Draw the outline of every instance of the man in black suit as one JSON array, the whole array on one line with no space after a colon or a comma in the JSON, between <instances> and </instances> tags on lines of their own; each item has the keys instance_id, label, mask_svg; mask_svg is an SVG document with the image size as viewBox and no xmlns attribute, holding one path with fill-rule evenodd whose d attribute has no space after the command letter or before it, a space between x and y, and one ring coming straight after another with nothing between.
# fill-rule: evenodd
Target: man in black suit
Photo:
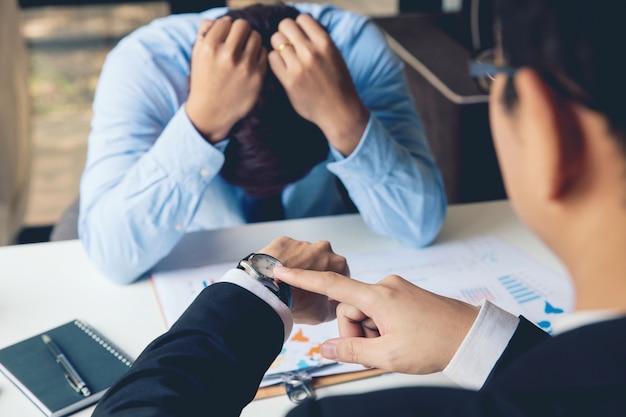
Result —
<instances>
[{"instance_id":1,"label":"man in black suit","mask_svg":"<svg viewBox=\"0 0 626 417\"><path fill-rule=\"evenodd\" d=\"M556 336L548 335L522 317L514 317L487 302L480 308L430 293L396 276L387 276L374 286L347 278L345 260L334 254L327 243L310 244L281 238L264 247L264 254L247 257L220 282L206 288L173 327L143 352L129 372L109 390L96 409L95 416L182 416L205 415L234 416L253 398L262 376L276 356L294 321L318 322L337 315L341 337L323 343L323 356L397 372L420 374L442 371L465 388L437 388L415 387L309 401L293 409L288 416L622 416L626 414L626 194L626 116L622 100L626 92L626 57L618 42L626 30L621 21L626 7L622 2L594 0L498 0L495 11L498 45L494 55L486 54L472 66L472 73L490 93L490 118L494 140L509 197L518 214L562 260L570 272L576 288L576 311L564 318L570 323L554 323ZM246 342L247 335L266 342L253 346ZM254 275L253 267L269 277ZM267 255L280 259L287 269Z\"/></svg>"}]
</instances>

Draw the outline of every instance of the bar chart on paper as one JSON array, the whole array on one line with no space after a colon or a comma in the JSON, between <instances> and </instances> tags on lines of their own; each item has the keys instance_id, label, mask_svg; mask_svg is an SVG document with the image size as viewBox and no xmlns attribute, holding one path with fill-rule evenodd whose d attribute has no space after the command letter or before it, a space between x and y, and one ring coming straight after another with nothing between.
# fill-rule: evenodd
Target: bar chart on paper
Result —
<instances>
[{"instance_id":1,"label":"bar chart on paper","mask_svg":"<svg viewBox=\"0 0 626 417\"><path fill-rule=\"evenodd\" d=\"M343 253L348 261L352 278L373 284L390 274L398 275L409 281L430 291L477 305L485 299L514 314L523 315L550 333L552 321L556 315L572 310L573 304L573 288L568 278L553 271L499 238L492 236L480 236L475 238L441 243L422 249L403 248L390 251ZM207 286L218 280L225 272L236 264L235 260L230 262L174 271L155 273L152 280L160 307L167 325L171 325L200 292ZM269 370L268 374L307 369L320 369L310 373L315 376L361 370L362 366L342 364L329 367L319 354L319 346L323 341L338 336L336 322L329 322L319 326L296 325L283 350Z\"/></svg>"},{"instance_id":2,"label":"bar chart on paper","mask_svg":"<svg viewBox=\"0 0 626 417\"><path fill-rule=\"evenodd\" d=\"M550 317L564 312L563 308L553 305L543 293L542 289L537 289L533 284L533 280L512 274L510 275L503 275L497 279L500 283L514 300L529 314L535 317L544 317L535 322L537 325L547 332L552 332L552 327Z\"/></svg>"}]
</instances>

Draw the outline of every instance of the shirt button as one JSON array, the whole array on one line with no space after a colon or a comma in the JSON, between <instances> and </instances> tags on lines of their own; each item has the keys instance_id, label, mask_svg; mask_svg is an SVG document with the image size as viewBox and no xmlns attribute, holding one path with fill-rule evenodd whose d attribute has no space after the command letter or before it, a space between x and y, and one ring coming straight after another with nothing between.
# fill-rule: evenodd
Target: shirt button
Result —
<instances>
[{"instance_id":1,"label":"shirt button","mask_svg":"<svg viewBox=\"0 0 626 417\"><path fill-rule=\"evenodd\" d=\"M206 168L205 168L200 171L200 175L203 177L206 177L210 175L210 170Z\"/></svg>"},{"instance_id":2,"label":"shirt button","mask_svg":"<svg viewBox=\"0 0 626 417\"><path fill-rule=\"evenodd\" d=\"M175 230L178 231L182 231L183 227L183 225L182 224L178 224L175 226Z\"/></svg>"}]
</instances>

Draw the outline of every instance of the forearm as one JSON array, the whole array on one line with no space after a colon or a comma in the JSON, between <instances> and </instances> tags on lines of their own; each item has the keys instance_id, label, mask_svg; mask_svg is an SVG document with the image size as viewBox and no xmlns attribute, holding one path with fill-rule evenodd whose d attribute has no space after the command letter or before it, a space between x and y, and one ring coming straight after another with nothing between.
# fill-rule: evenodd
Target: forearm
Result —
<instances>
[{"instance_id":1,"label":"forearm","mask_svg":"<svg viewBox=\"0 0 626 417\"><path fill-rule=\"evenodd\" d=\"M447 204L442 178L429 147L415 104L405 77L403 64L388 45L382 33L373 22L367 20L344 29L354 31L352 42L347 43L337 40L361 100L370 115L368 124L355 150L344 159L340 153L335 154L338 163L329 165L329 169L340 178L369 228L379 234L392 237L404 244L414 247L421 247L431 242L439 231L444 219Z\"/></svg>"},{"instance_id":2,"label":"forearm","mask_svg":"<svg viewBox=\"0 0 626 417\"><path fill-rule=\"evenodd\" d=\"M223 162L223 154L204 141L192 127L181 108L153 144L140 140L124 130L95 129L90 138L90 153L81 183L81 205L79 221L79 235L92 261L111 279L121 283L128 283L138 278L170 251L182 236L191 222L204 192L219 171Z\"/></svg>"},{"instance_id":3,"label":"forearm","mask_svg":"<svg viewBox=\"0 0 626 417\"><path fill-rule=\"evenodd\" d=\"M430 243L437 235L445 217L446 209L446 199L440 174L433 161L420 155L418 147L414 149L401 145L376 117L372 114L359 146L351 156L328 165L329 170L339 177L369 228L380 234L392 237L409 246L420 247ZM419 135L417 128L412 134Z\"/></svg>"},{"instance_id":4,"label":"forearm","mask_svg":"<svg viewBox=\"0 0 626 417\"><path fill-rule=\"evenodd\" d=\"M206 288L169 331L149 345L136 361L128 373L111 388L98 404L94 416L131 416L135 417L158 416L187 416L204 415L237 416L243 407L252 400L264 374L280 351L284 339L285 329L283 322L274 309L251 292L232 283L216 283Z\"/></svg>"}]
</instances>

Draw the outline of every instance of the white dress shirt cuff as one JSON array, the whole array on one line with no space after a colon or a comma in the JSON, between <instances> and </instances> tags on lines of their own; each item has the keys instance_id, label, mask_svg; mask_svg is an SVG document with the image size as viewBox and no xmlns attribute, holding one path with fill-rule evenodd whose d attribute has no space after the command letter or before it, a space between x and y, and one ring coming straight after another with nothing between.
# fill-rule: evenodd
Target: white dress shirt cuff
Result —
<instances>
[{"instance_id":1,"label":"white dress shirt cuff","mask_svg":"<svg viewBox=\"0 0 626 417\"><path fill-rule=\"evenodd\" d=\"M443 370L443 374L464 388L478 390L483 386L499 358L505 350L519 323L519 318L512 314L501 309L486 299L473 325L447 367Z\"/></svg>"},{"instance_id":2,"label":"white dress shirt cuff","mask_svg":"<svg viewBox=\"0 0 626 417\"><path fill-rule=\"evenodd\" d=\"M260 298L272 307L280 317L284 325L284 342L286 342L293 328L293 318L290 310L280 299L267 288L256 280L251 278L245 271L236 268L228 271L219 282L228 282L239 286L246 289Z\"/></svg>"}]
</instances>

